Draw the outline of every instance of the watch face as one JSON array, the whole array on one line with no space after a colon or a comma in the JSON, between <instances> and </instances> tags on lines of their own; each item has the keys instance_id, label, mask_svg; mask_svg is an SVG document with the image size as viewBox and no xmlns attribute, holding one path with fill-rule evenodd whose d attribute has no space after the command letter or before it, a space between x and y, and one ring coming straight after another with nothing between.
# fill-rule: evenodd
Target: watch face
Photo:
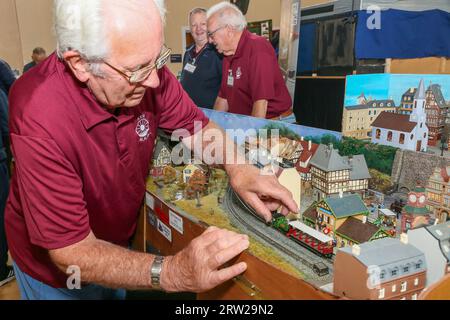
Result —
<instances>
[{"instance_id":1,"label":"watch face","mask_svg":"<svg viewBox=\"0 0 450 320\"><path fill-rule=\"evenodd\" d=\"M419 199L420 204L421 204L425 203L426 199L426 198L423 194Z\"/></svg>"},{"instance_id":2,"label":"watch face","mask_svg":"<svg viewBox=\"0 0 450 320\"><path fill-rule=\"evenodd\" d=\"M411 203L415 203L417 200L417 199L416 195L413 194L409 196L409 200Z\"/></svg>"}]
</instances>

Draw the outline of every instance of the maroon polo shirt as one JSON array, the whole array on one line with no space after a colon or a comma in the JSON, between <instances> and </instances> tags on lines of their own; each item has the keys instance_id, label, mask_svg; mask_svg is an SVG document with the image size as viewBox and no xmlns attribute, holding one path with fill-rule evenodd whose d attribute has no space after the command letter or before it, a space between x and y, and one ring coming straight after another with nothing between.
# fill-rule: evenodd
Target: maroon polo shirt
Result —
<instances>
[{"instance_id":1,"label":"maroon polo shirt","mask_svg":"<svg viewBox=\"0 0 450 320\"><path fill-rule=\"evenodd\" d=\"M145 193L145 184L154 147L158 127L170 132L178 128L183 128L194 134L194 121L201 121L204 127L209 121L182 89L176 78L165 68L159 71L161 85L156 89L148 89L142 102L135 108L122 108L120 114L114 115L106 111L95 99L86 86L76 80L66 65L54 54L17 81L10 94L10 127L12 146L16 167L12 177L10 197L7 204L5 222L11 255L21 270L37 280L58 288L66 287L66 277L50 260L48 250L63 248L85 239L91 230L97 238L122 246L127 246L135 231L140 207Z\"/></svg>"},{"instance_id":2,"label":"maroon polo shirt","mask_svg":"<svg viewBox=\"0 0 450 320\"><path fill-rule=\"evenodd\" d=\"M285 83L273 48L269 42L264 38L251 33L247 30L244 31L238 45L236 52L233 56L225 57L223 61L223 72L221 89L218 96L227 100L229 108L229 112L238 114L251 115L254 103L259 100L268 100L268 109L266 117L270 119L281 115L292 107L292 100ZM233 86L229 82L229 76L232 72L233 78Z\"/></svg>"}]
</instances>

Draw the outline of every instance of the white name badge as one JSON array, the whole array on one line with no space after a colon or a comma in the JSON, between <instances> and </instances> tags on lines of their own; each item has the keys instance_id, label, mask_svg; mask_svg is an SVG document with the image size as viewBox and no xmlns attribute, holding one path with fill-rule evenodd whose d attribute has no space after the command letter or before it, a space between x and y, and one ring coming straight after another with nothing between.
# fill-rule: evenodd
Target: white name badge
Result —
<instances>
[{"instance_id":1,"label":"white name badge","mask_svg":"<svg viewBox=\"0 0 450 320\"><path fill-rule=\"evenodd\" d=\"M185 70L188 72L193 73L195 72L196 68L197 67L191 64L192 63L187 63L184 69Z\"/></svg>"},{"instance_id":2,"label":"white name badge","mask_svg":"<svg viewBox=\"0 0 450 320\"><path fill-rule=\"evenodd\" d=\"M228 76L227 85L232 87L233 85L234 87L234 77L231 75Z\"/></svg>"}]
</instances>

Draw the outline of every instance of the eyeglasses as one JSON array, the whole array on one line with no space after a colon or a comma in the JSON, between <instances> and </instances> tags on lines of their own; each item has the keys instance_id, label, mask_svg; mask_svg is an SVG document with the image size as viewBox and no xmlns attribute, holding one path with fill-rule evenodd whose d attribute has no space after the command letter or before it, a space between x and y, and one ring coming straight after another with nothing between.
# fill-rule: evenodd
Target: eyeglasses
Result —
<instances>
[{"instance_id":1,"label":"eyeglasses","mask_svg":"<svg viewBox=\"0 0 450 320\"><path fill-rule=\"evenodd\" d=\"M208 34L206 35L210 38L213 38L215 33L222 29L227 27L227 25L223 25L225 26L222 26L218 28L214 31L206 33Z\"/></svg>"},{"instance_id":2,"label":"eyeglasses","mask_svg":"<svg viewBox=\"0 0 450 320\"><path fill-rule=\"evenodd\" d=\"M140 83L146 80L151 74L154 69L159 70L163 68L167 63L169 59L171 53L171 49L170 49L165 46L163 46L160 56L157 59L154 64L151 64L131 73L130 75L113 66L104 60L103 62L124 77L131 84L135 84Z\"/></svg>"}]
</instances>

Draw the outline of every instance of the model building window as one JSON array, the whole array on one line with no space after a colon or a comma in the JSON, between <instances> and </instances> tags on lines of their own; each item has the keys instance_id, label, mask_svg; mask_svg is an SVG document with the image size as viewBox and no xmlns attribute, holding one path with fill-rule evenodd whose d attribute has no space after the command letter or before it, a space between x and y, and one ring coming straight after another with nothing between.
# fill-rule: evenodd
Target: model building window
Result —
<instances>
[{"instance_id":1,"label":"model building window","mask_svg":"<svg viewBox=\"0 0 450 320\"><path fill-rule=\"evenodd\" d=\"M409 272L410 267L409 263L408 265L404 266L403 271L405 273Z\"/></svg>"},{"instance_id":2,"label":"model building window","mask_svg":"<svg viewBox=\"0 0 450 320\"><path fill-rule=\"evenodd\" d=\"M393 132L392 131L388 131L387 141L392 142L393 136Z\"/></svg>"},{"instance_id":3,"label":"model building window","mask_svg":"<svg viewBox=\"0 0 450 320\"><path fill-rule=\"evenodd\" d=\"M394 284L392 287L392 291L393 293L397 291L397 286Z\"/></svg>"},{"instance_id":4,"label":"model building window","mask_svg":"<svg viewBox=\"0 0 450 320\"><path fill-rule=\"evenodd\" d=\"M417 300L418 296L419 295L415 294L412 296L412 300Z\"/></svg>"},{"instance_id":5,"label":"model building window","mask_svg":"<svg viewBox=\"0 0 450 320\"><path fill-rule=\"evenodd\" d=\"M411 135L411 140L415 139L414 138L414 134Z\"/></svg>"},{"instance_id":6,"label":"model building window","mask_svg":"<svg viewBox=\"0 0 450 320\"><path fill-rule=\"evenodd\" d=\"M401 287L401 292L405 292L407 289L407 282L405 281L406 282L402 282Z\"/></svg>"},{"instance_id":7,"label":"model building window","mask_svg":"<svg viewBox=\"0 0 450 320\"><path fill-rule=\"evenodd\" d=\"M376 132L376 139L380 139L381 135L381 129L377 129Z\"/></svg>"},{"instance_id":8,"label":"model building window","mask_svg":"<svg viewBox=\"0 0 450 320\"><path fill-rule=\"evenodd\" d=\"M379 294L379 299L384 299L385 297L385 289L383 288L384 289L380 289Z\"/></svg>"},{"instance_id":9,"label":"model building window","mask_svg":"<svg viewBox=\"0 0 450 320\"><path fill-rule=\"evenodd\" d=\"M380 279L385 279L386 273L385 269L384 271L383 269L380 274Z\"/></svg>"},{"instance_id":10,"label":"model building window","mask_svg":"<svg viewBox=\"0 0 450 320\"><path fill-rule=\"evenodd\" d=\"M398 268L395 268L391 270L391 276L393 277L398 275Z\"/></svg>"},{"instance_id":11,"label":"model building window","mask_svg":"<svg viewBox=\"0 0 450 320\"><path fill-rule=\"evenodd\" d=\"M405 142L405 134L401 133L403 134L400 134L399 143L403 145Z\"/></svg>"},{"instance_id":12,"label":"model building window","mask_svg":"<svg viewBox=\"0 0 450 320\"><path fill-rule=\"evenodd\" d=\"M419 279L417 278L415 278L414 283L415 286L418 286L419 284Z\"/></svg>"},{"instance_id":13,"label":"model building window","mask_svg":"<svg viewBox=\"0 0 450 320\"><path fill-rule=\"evenodd\" d=\"M416 269L420 269L422 266L422 262L420 259L416 264Z\"/></svg>"}]
</instances>

